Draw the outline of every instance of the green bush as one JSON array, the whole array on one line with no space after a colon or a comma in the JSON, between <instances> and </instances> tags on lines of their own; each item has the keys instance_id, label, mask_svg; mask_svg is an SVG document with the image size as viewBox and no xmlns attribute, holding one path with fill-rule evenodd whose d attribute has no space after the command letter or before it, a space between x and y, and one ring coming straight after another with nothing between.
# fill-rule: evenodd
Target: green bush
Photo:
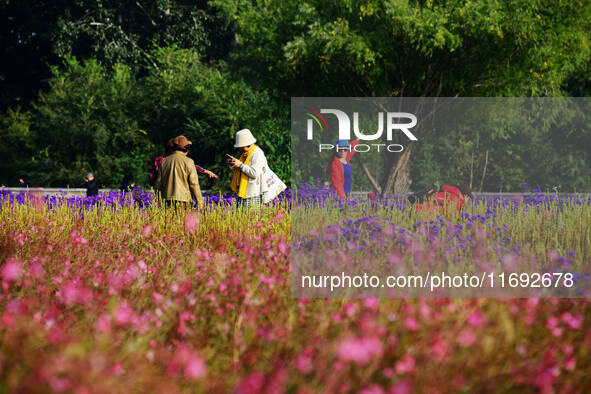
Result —
<instances>
[{"instance_id":1,"label":"green bush","mask_svg":"<svg viewBox=\"0 0 591 394\"><path fill-rule=\"evenodd\" d=\"M62 67L53 67L48 91L41 94L29 113L11 109L2 119L2 137L7 143L2 145L2 152L7 160L2 166L1 182L12 185L22 178L30 185L82 187L82 176L91 170L100 183L108 187L118 187L126 173L140 185L147 185L149 170L155 156L162 154L164 142L182 133L195 143L192 155L196 163L217 173L221 177L216 182L202 177L202 187L227 192L231 177L224 160L224 153L234 153L233 142L235 132L242 128L250 128L267 156L271 167L285 180L289 180L289 113L287 108L280 107L265 90L255 90L243 81L232 77L225 69L223 64L216 67L203 64L195 51L175 48L157 48L152 55L154 65L147 74L140 77L134 76L126 65L116 65L109 70L94 59L80 61L73 57L67 58Z\"/></svg>"}]
</instances>

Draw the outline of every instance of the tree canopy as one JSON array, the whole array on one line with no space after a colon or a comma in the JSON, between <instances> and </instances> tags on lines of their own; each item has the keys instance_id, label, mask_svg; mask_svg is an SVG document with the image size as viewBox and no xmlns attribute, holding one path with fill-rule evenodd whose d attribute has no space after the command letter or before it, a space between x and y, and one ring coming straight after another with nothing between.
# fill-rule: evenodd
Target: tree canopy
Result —
<instances>
[{"instance_id":1,"label":"tree canopy","mask_svg":"<svg viewBox=\"0 0 591 394\"><path fill-rule=\"evenodd\" d=\"M584 0L554 1L417 0L273 1L207 1L150 0L127 2L100 0L54 1L8 1L0 2L2 60L0 64L2 155L0 182L10 185L23 177L29 185L80 186L82 172L93 170L105 185L116 186L127 172L144 185L150 163L168 138L181 133L199 142L196 162L215 171L224 172L223 153L231 153L233 133L243 127L252 128L281 177L288 180L290 150L289 109L291 96L389 97L499 97L588 96L591 91L591 2ZM558 133L556 127L523 131L504 129L420 136L420 142L409 146L409 166L397 167L399 155L384 164L389 171L380 181L386 192L399 192L437 182L469 183L487 190L519 190L525 181L546 187L558 185L568 190L590 190L591 182L585 172L591 163L589 127ZM228 176L217 182L204 181L207 188L227 189ZM355 188L370 190L370 182L357 174Z\"/></svg>"},{"instance_id":2,"label":"tree canopy","mask_svg":"<svg viewBox=\"0 0 591 394\"><path fill-rule=\"evenodd\" d=\"M590 4L582 1L508 1L466 0L444 1L372 0L335 2L290 0L278 2L258 1L220 1L214 2L236 26L237 49L232 53L235 64L243 73L283 88L283 92L292 95L389 97L394 96L535 96L560 95L565 81L589 61Z\"/></svg>"}]
</instances>

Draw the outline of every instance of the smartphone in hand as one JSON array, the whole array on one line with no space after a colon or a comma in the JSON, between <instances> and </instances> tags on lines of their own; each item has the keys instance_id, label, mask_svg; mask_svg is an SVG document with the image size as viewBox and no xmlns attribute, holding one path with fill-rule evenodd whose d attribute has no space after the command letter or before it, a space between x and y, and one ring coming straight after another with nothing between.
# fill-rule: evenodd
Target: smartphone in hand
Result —
<instances>
[{"instance_id":1,"label":"smartphone in hand","mask_svg":"<svg viewBox=\"0 0 591 394\"><path fill-rule=\"evenodd\" d=\"M228 154L225 154L226 160L227 158L227 162L232 170L233 166L231 165L231 161L233 158L234 157Z\"/></svg>"}]
</instances>

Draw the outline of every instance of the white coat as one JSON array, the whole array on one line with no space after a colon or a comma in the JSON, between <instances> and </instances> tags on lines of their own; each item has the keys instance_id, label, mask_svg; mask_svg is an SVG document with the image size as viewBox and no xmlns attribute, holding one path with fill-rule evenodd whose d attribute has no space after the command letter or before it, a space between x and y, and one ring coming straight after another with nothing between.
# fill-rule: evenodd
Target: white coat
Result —
<instances>
[{"instance_id":1,"label":"white coat","mask_svg":"<svg viewBox=\"0 0 591 394\"><path fill-rule=\"evenodd\" d=\"M246 193L246 198L255 197L261 195L267 191L267 187L263 181L263 174L267 166L267 160L261 148L257 146L251 156L249 165L243 164L240 168L240 170L249 177Z\"/></svg>"}]
</instances>

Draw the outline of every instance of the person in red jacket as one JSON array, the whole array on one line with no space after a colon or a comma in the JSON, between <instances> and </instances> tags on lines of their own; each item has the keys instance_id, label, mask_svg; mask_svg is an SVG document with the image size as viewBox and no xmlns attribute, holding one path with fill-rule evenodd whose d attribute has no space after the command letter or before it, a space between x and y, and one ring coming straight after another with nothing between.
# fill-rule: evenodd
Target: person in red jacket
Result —
<instances>
[{"instance_id":1,"label":"person in red jacket","mask_svg":"<svg viewBox=\"0 0 591 394\"><path fill-rule=\"evenodd\" d=\"M358 138L350 143L348 140L337 140L337 152L326 168L326 171L330 178L332 188L343 201L347 199L351 190L352 182L352 170L350 165L350 161L355 152L354 148L358 145L359 141Z\"/></svg>"},{"instance_id":2,"label":"person in red jacket","mask_svg":"<svg viewBox=\"0 0 591 394\"><path fill-rule=\"evenodd\" d=\"M466 185L455 186L451 185L443 185L438 193L434 193L429 195L424 203L415 204L415 211L434 211L439 215L443 215L447 213L452 213L456 214L460 213L463 208L473 197L470 187Z\"/></svg>"}]
</instances>

